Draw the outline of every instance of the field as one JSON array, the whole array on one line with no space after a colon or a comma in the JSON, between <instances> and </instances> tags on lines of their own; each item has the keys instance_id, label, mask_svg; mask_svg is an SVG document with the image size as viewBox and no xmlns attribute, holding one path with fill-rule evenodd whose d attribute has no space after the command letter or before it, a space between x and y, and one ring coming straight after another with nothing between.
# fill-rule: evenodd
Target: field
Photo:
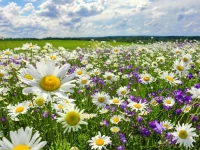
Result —
<instances>
[{"instance_id":1,"label":"field","mask_svg":"<svg viewBox=\"0 0 200 150\"><path fill-rule=\"evenodd\" d=\"M0 116L1 120L0 127L0 150L86 150L95 149L99 150L103 149L114 150L183 150L187 149L198 150L200 146L200 121L199 117L200 111L200 43L196 41L188 43L162 42L141 45L119 42L73 41L54 40L14 41L0 40L0 54Z\"/></svg>"},{"instance_id":2,"label":"field","mask_svg":"<svg viewBox=\"0 0 200 150\"><path fill-rule=\"evenodd\" d=\"M53 44L54 47L58 47L61 46L67 49L72 50L78 47L84 48L88 47L95 48L98 42L94 42L81 40L0 40L0 50L3 50L9 48L9 49L13 49L21 46L26 43L31 43L35 45L36 44L41 47L45 45L46 43L50 43ZM123 42L108 42L106 43L113 45L111 46L126 45L131 43Z\"/></svg>"}]
</instances>

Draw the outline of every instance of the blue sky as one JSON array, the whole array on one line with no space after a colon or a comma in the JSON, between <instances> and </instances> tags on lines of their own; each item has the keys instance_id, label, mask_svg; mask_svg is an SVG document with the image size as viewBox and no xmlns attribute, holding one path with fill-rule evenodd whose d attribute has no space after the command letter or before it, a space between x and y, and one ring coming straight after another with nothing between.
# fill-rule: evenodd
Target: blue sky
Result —
<instances>
[{"instance_id":1,"label":"blue sky","mask_svg":"<svg viewBox=\"0 0 200 150\"><path fill-rule=\"evenodd\" d=\"M200 0L125 0L17 0L13 1L7 0L0 0L0 36L16 38L17 37L33 37L37 38L50 37L83 37L106 36L113 36L124 35L132 36L136 35L165 36L169 35L180 36L200 36Z\"/></svg>"}]
</instances>

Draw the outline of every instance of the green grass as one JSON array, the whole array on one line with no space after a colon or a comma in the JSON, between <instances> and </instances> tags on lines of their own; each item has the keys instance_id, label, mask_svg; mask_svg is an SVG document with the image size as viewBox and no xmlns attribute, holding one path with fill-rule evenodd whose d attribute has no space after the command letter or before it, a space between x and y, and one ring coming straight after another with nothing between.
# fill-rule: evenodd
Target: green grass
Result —
<instances>
[{"instance_id":1,"label":"green grass","mask_svg":"<svg viewBox=\"0 0 200 150\"><path fill-rule=\"evenodd\" d=\"M18 47L21 47L23 44L28 43L36 44L41 47L43 47L46 43L50 43L54 45L53 46L57 48L57 47L61 46L67 49L72 50L78 47L84 48L88 47L95 48L98 43L100 43L95 41L95 42L79 40L0 40L0 50L4 50L8 48L11 49ZM117 43L111 42L106 42L109 44L113 46L126 45L130 44L131 43L121 42L115 42ZM99 44L101 45L103 44Z\"/></svg>"}]
</instances>

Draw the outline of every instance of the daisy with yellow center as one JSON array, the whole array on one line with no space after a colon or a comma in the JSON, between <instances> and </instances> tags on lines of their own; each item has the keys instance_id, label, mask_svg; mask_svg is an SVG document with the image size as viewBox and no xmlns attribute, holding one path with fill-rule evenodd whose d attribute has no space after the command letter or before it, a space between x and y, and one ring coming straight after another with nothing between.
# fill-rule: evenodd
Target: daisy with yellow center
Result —
<instances>
[{"instance_id":1,"label":"daisy with yellow center","mask_svg":"<svg viewBox=\"0 0 200 150\"><path fill-rule=\"evenodd\" d=\"M153 106L157 106L159 103L154 99L153 98L150 102L151 105Z\"/></svg>"},{"instance_id":2,"label":"daisy with yellow center","mask_svg":"<svg viewBox=\"0 0 200 150\"><path fill-rule=\"evenodd\" d=\"M185 113L187 113L192 109L192 105L186 105L182 107L182 111Z\"/></svg>"},{"instance_id":3,"label":"daisy with yellow center","mask_svg":"<svg viewBox=\"0 0 200 150\"><path fill-rule=\"evenodd\" d=\"M51 93L57 95L67 95L63 92L73 92L72 88L76 85L71 83L75 81L71 79L73 79L75 75L75 74L66 75L67 71L69 70L70 66L69 64L66 64L59 68L58 65L57 67L54 60L48 60L46 61L36 62L36 68L30 64L27 64L27 68L23 69L22 72L24 72L29 75L28 76L26 75L27 78L26 79L22 73L21 72L18 76L20 80L28 85L32 86L30 87L24 88L23 91L24 94L34 93L37 91L43 92L49 94Z\"/></svg>"},{"instance_id":4,"label":"daisy with yellow center","mask_svg":"<svg viewBox=\"0 0 200 150\"><path fill-rule=\"evenodd\" d=\"M139 76L142 83L144 84L148 84L152 82L153 81L153 77L149 74L147 73L143 73L145 74L140 74L140 76Z\"/></svg>"},{"instance_id":5,"label":"daisy with yellow center","mask_svg":"<svg viewBox=\"0 0 200 150\"><path fill-rule=\"evenodd\" d=\"M50 101L50 99L46 93L37 92L36 94L37 95L33 97L34 106L38 107L42 107L46 105L46 103Z\"/></svg>"},{"instance_id":6,"label":"daisy with yellow center","mask_svg":"<svg viewBox=\"0 0 200 150\"><path fill-rule=\"evenodd\" d=\"M93 98L92 101L95 105L97 105L98 108L105 108L107 104L108 106L110 103L110 96L104 92L97 92L99 93L95 93L92 97Z\"/></svg>"},{"instance_id":7,"label":"daisy with yellow center","mask_svg":"<svg viewBox=\"0 0 200 150\"><path fill-rule=\"evenodd\" d=\"M115 126L113 127L110 128L110 129L112 133L118 133L120 130L120 128Z\"/></svg>"},{"instance_id":8,"label":"daisy with yellow center","mask_svg":"<svg viewBox=\"0 0 200 150\"><path fill-rule=\"evenodd\" d=\"M86 72L84 68L78 68L75 70L75 74L78 78L79 77L85 74Z\"/></svg>"},{"instance_id":9,"label":"daisy with yellow center","mask_svg":"<svg viewBox=\"0 0 200 150\"><path fill-rule=\"evenodd\" d=\"M169 121L162 121L161 124L162 124L164 129L167 130L169 130L173 128L173 124Z\"/></svg>"},{"instance_id":10,"label":"daisy with yellow center","mask_svg":"<svg viewBox=\"0 0 200 150\"><path fill-rule=\"evenodd\" d=\"M79 86L83 87L90 84L90 76L86 75L83 75L82 77L81 75L77 82L79 85Z\"/></svg>"},{"instance_id":11,"label":"daisy with yellow center","mask_svg":"<svg viewBox=\"0 0 200 150\"><path fill-rule=\"evenodd\" d=\"M175 59L174 65L174 69L179 76L182 76L188 74L188 70L190 69L189 65L188 65L182 61L176 60Z\"/></svg>"},{"instance_id":12,"label":"daisy with yellow center","mask_svg":"<svg viewBox=\"0 0 200 150\"><path fill-rule=\"evenodd\" d=\"M7 139L4 136L2 140L0 140L0 149L3 150L39 150L43 148L47 143L46 141L42 141L41 143L41 138L39 132L38 134L38 130L35 134L32 135L32 128L26 127L25 130L22 128L21 128L17 131L10 131L10 134L11 142Z\"/></svg>"},{"instance_id":13,"label":"daisy with yellow center","mask_svg":"<svg viewBox=\"0 0 200 150\"><path fill-rule=\"evenodd\" d=\"M27 113L28 109L30 108L28 103L26 102L21 102L23 103L19 103L15 105L14 106L10 105L7 106L8 112L8 116L10 116L13 121L19 121L19 119L17 117L18 115Z\"/></svg>"},{"instance_id":14,"label":"daisy with yellow center","mask_svg":"<svg viewBox=\"0 0 200 150\"><path fill-rule=\"evenodd\" d=\"M81 129L81 126L79 126L83 124L87 125L87 122L84 121L82 117L83 111L85 110L81 110L81 112L78 108L74 107L68 108L70 107L68 107L65 113L62 113L58 112L59 117L57 117L57 121L62 123L63 127L65 128L64 132L79 131L77 130Z\"/></svg>"},{"instance_id":15,"label":"daisy with yellow center","mask_svg":"<svg viewBox=\"0 0 200 150\"><path fill-rule=\"evenodd\" d=\"M129 92L128 88L124 86L125 87L121 87L117 89L117 92L118 96L125 97L127 96Z\"/></svg>"},{"instance_id":16,"label":"daisy with yellow center","mask_svg":"<svg viewBox=\"0 0 200 150\"><path fill-rule=\"evenodd\" d=\"M103 135L102 136L100 132L98 132L98 135L94 137L92 137L92 139L88 141L90 146L92 146L91 149L102 150L102 149L106 149L106 146L112 143L112 140L111 142L110 137Z\"/></svg>"},{"instance_id":17,"label":"daisy with yellow center","mask_svg":"<svg viewBox=\"0 0 200 150\"><path fill-rule=\"evenodd\" d=\"M191 127L192 125L193 124L188 124L188 123L180 125L179 123L178 124L175 128L176 128L176 131L171 134L174 136L174 140L177 140L176 144L177 142L177 144L180 143L178 144L183 145L187 148L193 147L193 142L195 142L194 137L198 137L198 135L194 132L196 129Z\"/></svg>"},{"instance_id":18,"label":"daisy with yellow center","mask_svg":"<svg viewBox=\"0 0 200 150\"><path fill-rule=\"evenodd\" d=\"M128 105L126 105L130 108L132 109L130 110L135 110L136 112L139 111L141 112L146 109L146 105L147 105L144 101L144 103L140 101L138 102L134 102L130 100Z\"/></svg>"},{"instance_id":19,"label":"daisy with yellow center","mask_svg":"<svg viewBox=\"0 0 200 150\"><path fill-rule=\"evenodd\" d=\"M167 97L163 99L163 105L172 107L175 103L175 100L171 97Z\"/></svg>"},{"instance_id":20,"label":"daisy with yellow center","mask_svg":"<svg viewBox=\"0 0 200 150\"><path fill-rule=\"evenodd\" d=\"M92 73L95 77L96 76L100 74L101 72L99 68L97 68L93 70Z\"/></svg>"},{"instance_id":21,"label":"daisy with yellow center","mask_svg":"<svg viewBox=\"0 0 200 150\"><path fill-rule=\"evenodd\" d=\"M105 79L105 81L109 83L113 81L114 79L114 74L110 72L107 72L107 70L103 76Z\"/></svg>"},{"instance_id":22,"label":"daisy with yellow center","mask_svg":"<svg viewBox=\"0 0 200 150\"><path fill-rule=\"evenodd\" d=\"M169 73L166 71L161 74L161 78L163 79L171 85L175 85L183 83L182 82L176 78L175 74L171 72L172 73Z\"/></svg>"},{"instance_id":23,"label":"daisy with yellow center","mask_svg":"<svg viewBox=\"0 0 200 150\"><path fill-rule=\"evenodd\" d=\"M124 101L119 97L115 97L111 99L110 102L110 103L118 106L122 104L121 103Z\"/></svg>"},{"instance_id":24,"label":"daisy with yellow center","mask_svg":"<svg viewBox=\"0 0 200 150\"><path fill-rule=\"evenodd\" d=\"M119 115L115 115L110 118L110 122L114 124L118 124L121 120L122 117Z\"/></svg>"}]
</instances>

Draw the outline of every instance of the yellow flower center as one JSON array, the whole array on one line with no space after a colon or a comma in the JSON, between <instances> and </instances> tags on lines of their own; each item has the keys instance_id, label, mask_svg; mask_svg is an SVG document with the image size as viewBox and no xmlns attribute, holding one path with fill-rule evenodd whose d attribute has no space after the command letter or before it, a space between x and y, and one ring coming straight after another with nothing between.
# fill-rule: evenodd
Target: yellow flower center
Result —
<instances>
[{"instance_id":1,"label":"yellow flower center","mask_svg":"<svg viewBox=\"0 0 200 150\"><path fill-rule=\"evenodd\" d=\"M15 146L12 150L30 150L30 148L28 146L24 145L19 145Z\"/></svg>"},{"instance_id":2,"label":"yellow flower center","mask_svg":"<svg viewBox=\"0 0 200 150\"><path fill-rule=\"evenodd\" d=\"M96 145L101 146L104 144L104 140L101 138L100 138L95 141Z\"/></svg>"},{"instance_id":3,"label":"yellow flower center","mask_svg":"<svg viewBox=\"0 0 200 150\"><path fill-rule=\"evenodd\" d=\"M81 80L82 85L83 84L86 84L88 82L86 81L88 80L85 79Z\"/></svg>"},{"instance_id":4,"label":"yellow flower center","mask_svg":"<svg viewBox=\"0 0 200 150\"><path fill-rule=\"evenodd\" d=\"M166 104L171 104L171 100L167 99L169 100L166 100Z\"/></svg>"},{"instance_id":5,"label":"yellow flower center","mask_svg":"<svg viewBox=\"0 0 200 150\"><path fill-rule=\"evenodd\" d=\"M113 122L117 123L118 121L119 123L119 119L120 118L117 117L113 118Z\"/></svg>"},{"instance_id":6,"label":"yellow flower center","mask_svg":"<svg viewBox=\"0 0 200 150\"><path fill-rule=\"evenodd\" d=\"M184 130L180 130L179 133L179 137L183 139L186 139L188 136L187 132Z\"/></svg>"},{"instance_id":7,"label":"yellow flower center","mask_svg":"<svg viewBox=\"0 0 200 150\"><path fill-rule=\"evenodd\" d=\"M68 104L69 102L70 101L66 100L65 103Z\"/></svg>"},{"instance_id":8,"label":"yellow flower center","mask_svg":"<svg viewBox=\"0 0 200 150\"><path fill-rule=\"evenodd\" d=\"M55 55L51 55L50 58L51 59L56 60L56 56Z\"/></svg>"},{"instance_id":9,"label":"yellow flower center","mask_svg":"<svg viewBox=\"0 0 200 150\"><path fill-rule=\"evenodd\" d=\"M184 69L184 67L180 65L176 66L176 67L179 71L183 71Z\"/></svg>"},{"instance_id":10,"label":"yellow flower center","mask_svg":"<svg viewBox=\"0 0 200 150\"><path fill-rule=\"evenodd\" d=\"M107 80L111 80L111 76L108 75L106 78Z\"/></svg>"},{"instance_id":11,"label":"yellow flower center","mask_svg":"<svg viewBox=\"0 0 200 150\"><path fill-rule=\"evenodd\" d=\"M4 77L4 73L0 73L0 77Z\"/></svg>"},{"instance_id":12,"label":"yellow flower center","mask_svg":"<svg viewBox=\"0 0 200 150\"><path fill-rule=\"evenodd\" d=\"M176 54L182 54L182 52L181 51L177 51Z\"/></svg>"},{"instance_id":13,"label":"yellow flower center","mask_svg":"<svg viewBox=\"0 0 200 150\"><path fill-rule=\"evenodd\" d=\"M118 128L114 128L113 127L112 132L117 133L119 131Z\"/></svg>"},{"instance_id":14,"label":"yellow flower center","mask_svg":"<svg viewBox=\"0 0 200 150\"><path fill-rule=\"evenodd\" d=\"M68 124L71 126L76 126L80 121L80 116L77 112L73 111L69 112L68 112L65 117L65 120L67 123Z\"/></svg>"},{"instance_id":15,"label":"yellow flower center","mask_svg":"<svg viewBox=\"0 0 200 150\"><path fill-rule=\"evenodd\" d=\"M183 60L184 62L188 62L188 58L184 57Z\"/></svg>"},{"instance_id":16,"label":"yellow flower center","mask_svg":"<svg viewBox=\"0 0 200 150\"><path fill-rule=\"evenodd\" d=\"M9 55L10 53L11 52L7 51L6 50L5 55Z\"/></svg>"},{"instance_id":17,"label":"yellow flower center","mask_svg":"<svg viewBox=\"0 0 200 150\"><path fill-rule=\"evenodd\" d=\"M146 76L142 79L145 81L149 81L149 77Z\"/></svg>"},{"instance_id":18,"label":"yellow flower center","mask_svg":"<svg viewBox=\"0 0 200 150\"><path fill-rule=\"evenodd\" d=\"M122 95L126 95L124 94L128 93L124 90L122 90L121 93Z\"/></svg>"},{"instance_id":19,"label":"yellow flower center","mask_svg":"<svg viewBox=\"0 0 200 150\"><path fill-rule=\"evenodd\" d=\"M174 78L170 76L167 76L166 79L171 82L174 82Z\"/></svg>"},{"instance_id":20,"label":"yellow flower center","mask_svg":"<svg viewBox=\"0 0 200 150\"><path fill-rule=\"evenodd\" d=\"M157 103L157 101L155 99L152 103L152 105L156 105Z\"/></svg>"},{"instance_id":21,"label":"yellow flower center","mask_svg":"<svg viewBox=\"0 0 200 150\"><path fill-rule=\"evenodd\" d=\"M98 75L98 71L95 71L94 74L97 75Z\"/></svg>"},{"instance_id":22,"label":"yellow flower center","mask_svg":"<svg viewBox=\"0 0 200 150\"><path fill-rule=\"evenodd\" d=\"M18 113L23 112L24 111L24 107L22 106L20 106L16 108L15 112Z\"/></svg>"},{"instance_id":23,"label":"yellow flower center","mask_svg":"<svg viewBox=\"0 0 200 150\"><path fill-rule=\"evenodd\" d=\"M118 52L118 49L115 49L114 52Z\"/></svg>"},{"instance_id":24,"label":"yellow flower center","mask_svg":"<svg viewBox=\"0 0 200 150\"><path fill-rule=\"evenodd\" d=\"M163 62L163 59L160 59L160 62Z\"/></svg>"},{"instance_id":25,"label":"yellow flower center","mask_svg":"<svg viewBox=\"0 0 200 150\"><path fill-rule=\"evenodd\" d=\"M43 106L45 102L46 101L42 98L37 98L35 101L35 103L39 106Z\"/></svg>"},{"instance_id":26,"label":"yellow flower center","mask_svg":"<svg viewBox=\"0 0 200 150\"><path fill-rule=\"evenodd\" d=\"M33 80L33 78L30 74L26 74L25 73L24 78L31 80Z\"/></svg>"},{"instance_id":27,"label":"yellow flower center","mask_svg":"<svg viewBox=\"0 0 200 150\"><path fill-rule=\"evenodd\" d=\"M119 99L115 99L114 98L113 103L119 103Z\"/></svg>"},{"instance_id":28,"label":"yellow flower center","mask_svg":"<svg viewBox=\"0 0 200 150\"><path fill-rule=\"evenodd\" d=\"M105 100L105 98L103 97L98 97L98 101L101 103L103 103Z\"/></svg>"},{"instance_id":29,"label":"yellow flower center","mask_svg":"<svg viewBox=\"0 0 200 150\"><path fill-rule=\"evenodd\" d=\"M43 77L40 82L40 86L43 90L48 91L54 91L58 89L61 85L60 79L57 77L52 75L48 75L48 76Z\"/></svg>"},{"instance_id":30,"label":"yellow flower center","mask_svg":"<svg viewBox=\"0 0 200 150\"><path fill-rule=\"evenodd\" d=\"M65 107L63 105L59 104L58 107L59 109L63 109Z\"/></svg>"},{"instance_id":31,"label":"yellow flower center","mask_svg":"<svg viewBox=\"0 0 200 150\"><path fill-rule=\"evenodd\" d=\"M134 107L138 109L142 108L140 107L142 106L138 103L134 104Z\"/></svg>"},{"instance_id":32,"label":"yellow flower center","mask_svg":"<svg viewBox=\"0 0 200 150\"><path fill-rule=\"evenodd\" d=\"M169 125L167 124L165 124L163 125L165 129L169 129Z\"/></svg>"},{"instance_id":33,"label":"yellow flower center","mask_svg":"<svg viewBox=\"0 0 200 150\"><path fill-rule=\"evenodd\" d=\"M82 69L81 71L80 69L77 73L78 75L82 75L83 73Z\"/></svg>"}]
</instances>

